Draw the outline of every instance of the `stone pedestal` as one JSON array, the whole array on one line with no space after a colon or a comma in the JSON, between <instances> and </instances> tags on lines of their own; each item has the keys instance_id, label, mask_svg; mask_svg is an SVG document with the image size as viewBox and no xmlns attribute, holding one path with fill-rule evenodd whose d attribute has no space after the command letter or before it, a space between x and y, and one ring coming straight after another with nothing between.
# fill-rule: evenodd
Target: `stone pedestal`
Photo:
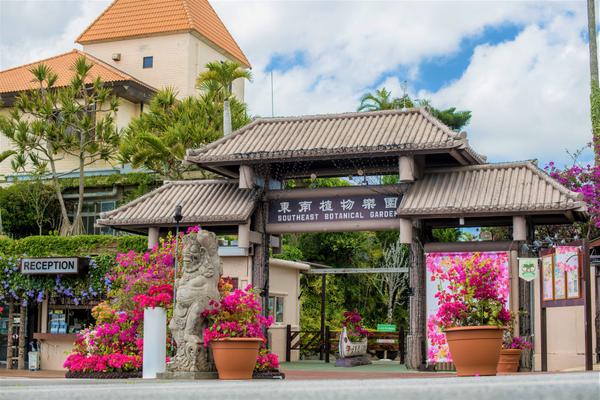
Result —
<instances>
[{"instance_id":1,"label":"stone pedestal","mask_svg":"<svg viewBox=\"0 0 600 400\"><path fill-rule=\"evenodd\" d=\"M193 372L181 371L168 371L161 373L157 374L157 379L174 380L197 380L214 379L218 379L218 372L211 372L197 371Z\"/></svg>"},{"instance_id":2,"label":"stone pedestal","mask_svg":"<svg viewBox=\"0 0 600 400\"><path fill-rule=\"evenodd\" d=\"M353 367L363 365L369 365L372 363L371 362L367 356L363 355L359 356L357 356L344 358L340 358L336 360L335 365L337 367Z\"/></svg>"}]
</instances>

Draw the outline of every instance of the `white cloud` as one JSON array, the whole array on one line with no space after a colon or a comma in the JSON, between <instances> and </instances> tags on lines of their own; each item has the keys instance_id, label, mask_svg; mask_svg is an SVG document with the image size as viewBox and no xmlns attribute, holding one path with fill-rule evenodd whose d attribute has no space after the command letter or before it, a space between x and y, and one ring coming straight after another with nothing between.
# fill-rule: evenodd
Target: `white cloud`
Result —
<instances>
[{"instance_id":1,"label":"white cloud","mask_svg":"<svg viewBox=\"0 0 600 400\"><path fill-rule=\"evenodd\" d=\"M512 41L493 46L481 46L476 49L469 66L461 78L435 93L420 93L424 97L430 97L440 104L447 106L455 105L473 111L473 121L469 128L470 140L474 147L494 160L537 158L544 162L554 159L567 161L566 148L573 150L584 145L590 140L588 48L582 37L581 30L585 23L585 14L579 13L572 16L559 15L543 26L530 25Z\"/></svg>"},{"instance_id":2,"label":"white cloud","mask_svg":"<svg viewBox=\"0 0 600 400\"><path fill-rule=\"evenodd\" d=\"M293 115L356 110L360 96L391 71L407 71L405 76L389 76L383 81L397 96L401 94L400 79L409 79L409 94L432 98L433 104L471 109L474 115L468 130L474 147L496 160L539 157L545 159L564 157L563 149L584 145L589 131L587 96L587 49L580 32L585 28L585 4L581 2L483 1L472 2L456 1L385 1L212 1L213 5L253 64L254 82L247 86L246 99L253 114L271 115L271 95L270 78L265 69L274 54L289 55L302 51L305 63L286 71L274 73L275 111L276 115ZM7 68L70 50L77 35L109 4L109 0L39 0L20 3L0 0L0 68ZM448 56L458 51L462 40L482 33L486 27L500 26L507 23L523 26L525 30L513 41L491 46L479 46L462 78L435 93L416 92L410 81L418 76L420 63L433 57Z\"/></svg>"},{"instance_id":3,"label":"white cloud","mask_svg":"<svg viewBox=\"0 0 600 400\"><path fill-rule=\"evenodd\" d=\"M44 0L12 1L0 0L0 69L5 69L35 61L69 51L74 48L80 48L75 43L76 39L91 22L110 4L110 0Z\"/></svg>"}]
</instances>

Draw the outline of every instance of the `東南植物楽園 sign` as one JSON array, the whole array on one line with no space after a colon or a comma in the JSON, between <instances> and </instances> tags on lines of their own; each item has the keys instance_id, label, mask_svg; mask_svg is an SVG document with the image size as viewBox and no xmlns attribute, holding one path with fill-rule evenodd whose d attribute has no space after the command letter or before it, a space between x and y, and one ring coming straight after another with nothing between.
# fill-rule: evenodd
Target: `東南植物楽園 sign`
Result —
<instances>
[{"instance_id":1,"label":"\u6771\u5357\u690d\u7269\u697d\u5712 sign","mask_svg":"<svg viewBox=\"0 0 600 400\"><path fill-rule=\"evenodd\" d=\"M79 273L79 259L76 257L55 257L51 258L27 258L21 259L21 273L33 275L38 274L75 274Z\"/></svg>"},{"instance_id":2,"label":"\u6771\u5357\u690d\u7269\u697d\u5712 sign","mask_svg":"<svg viewBox=\"0 0 600 400\"><path fill-rule=\"evenodd\" d=\"M356 195L323 197L311 197L299 199L278 199L269 201L268 224L286 223L327 222L390 219L397 218L397 210L401 197L396 194L380 194L374 193L366 195Z\"/></svg>"}]
</instances>

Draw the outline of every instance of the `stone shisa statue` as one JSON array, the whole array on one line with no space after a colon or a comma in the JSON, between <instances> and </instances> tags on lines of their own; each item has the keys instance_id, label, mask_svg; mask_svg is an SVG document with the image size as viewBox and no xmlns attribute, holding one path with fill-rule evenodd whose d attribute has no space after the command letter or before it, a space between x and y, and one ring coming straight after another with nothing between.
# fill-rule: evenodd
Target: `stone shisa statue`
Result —
<instances>
[{"instance_id":1,"label":"stone shisa statue","mask_svg":"<svg viewBox=\"0 0 600 400\"><path fill-rule=\"evenodd\" d=\"M179 377L187 373L194 373L196 378L199 373L211 373L215 371L213 362L210 358L208 349L204 347L202 333L207 324L201 314L208 307L211 300L219 301L218 283L222 272L222 267L218 252L218 242L214 233L202 230L198 232L192 232L184 237L183 250L183 268L181 277L176 280L176 304L169 327L177 346L177 352L167 366L167 370Z\"/></svg>"}]
</instances>

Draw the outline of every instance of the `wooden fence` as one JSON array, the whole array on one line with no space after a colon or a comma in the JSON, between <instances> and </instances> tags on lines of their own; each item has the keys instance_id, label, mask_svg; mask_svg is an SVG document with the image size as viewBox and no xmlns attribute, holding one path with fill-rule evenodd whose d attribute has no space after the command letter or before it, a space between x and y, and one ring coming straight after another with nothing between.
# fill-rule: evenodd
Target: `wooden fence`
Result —
<instances>
[{"instance_id":1,"label":"wooden fence","mask_svg":"<svg viewBox=\"0 0 600 400\"><path fill-rule=\"evenodd\" d=\"M332 354L336 355L341 331L331 331L328 326L325 329L325 334L323 338L320 331L292 330L291 324L286 326L286 362L291 361L291 354L292 350L296 350L302 353L313 352L321 354L321 359L328 363ZM405 360L405 336L404 332L401 328L398 332L373 332L368 340L368 353L373 354L379 351L397 352L402 365Z\"/></svg>"}]
</instances>

